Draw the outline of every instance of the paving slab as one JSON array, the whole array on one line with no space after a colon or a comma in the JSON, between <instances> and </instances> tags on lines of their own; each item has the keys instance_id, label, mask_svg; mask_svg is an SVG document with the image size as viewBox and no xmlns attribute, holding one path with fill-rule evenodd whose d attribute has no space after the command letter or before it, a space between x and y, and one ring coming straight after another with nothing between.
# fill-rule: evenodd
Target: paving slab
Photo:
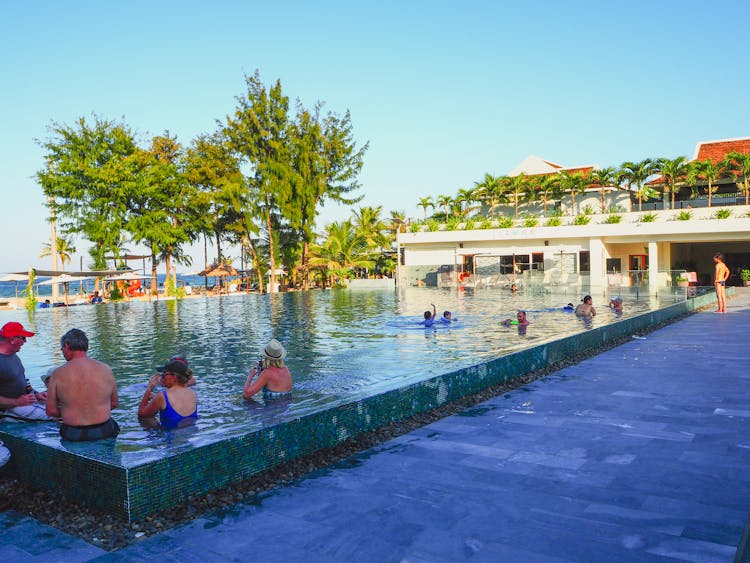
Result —
<instances>
[{"instance_id":1,"label":"paving slab","mask_svg":"<svg viewBox=\"0 0 750 563\"><path fill-rule=\"evenodd\" d=\"M168 561L459 561L731 561L741 539L750 503L750 395L747 336L750 332L750 291L740 289L724 315L701 312L518 389L403 436L231 508L215 512L112 553L10 512L0 515L0 560L130 561L157 558Z\"/></svg>"}]
</instances>

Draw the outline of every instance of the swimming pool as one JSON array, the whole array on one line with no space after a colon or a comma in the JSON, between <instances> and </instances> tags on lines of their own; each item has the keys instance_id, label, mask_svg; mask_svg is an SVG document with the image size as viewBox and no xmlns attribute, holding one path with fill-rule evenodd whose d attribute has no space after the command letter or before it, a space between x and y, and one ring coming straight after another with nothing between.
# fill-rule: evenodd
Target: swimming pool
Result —
<instances>
[{"instance_id":1,"label":"swimming pool","mask_svg":"<svg viewBox=\"0 0 750 563\"><path fill-rule=\"evenodd\" d=\"M663 296L663 303L675 305L656 311L659 300L626 298L626 314L618 318L605 307L589 325L557 309L574 298L558 295L512 295L501 290L467 294L435 289L416 288L399 292L334 291L269 295L242 295L149 303L110 304L36 311L31 318L17 310L0 321L19 320L39 334L29 340L20 354L34 383L47 367L60 362L59 337L73 326L85 330L91 337L90 355L114 366L122 403L113 413L124 429L117 439L83 443L61 442L55 423L0 424L0 435L14 454L8 469L21 479L40 488L53 488L75 500L133 520L181 502L188 497L236 482L283 462L340 443L349 437L394 422L555 362L704 304L711 296L676 302L678 296ZM196 426L171 432L141 427L134 413L152 368L176 353L186 353L197 374L200 418ZM289 350L288 361L295 377L294 399L270 404L242 401L240 394L247 370L255 363L259 349L272 335L282 339ZM417 325L427 304L453 311L459 322L449 328L425 329ZM514 327L499 327L498 320L511 317L519 307L528 310L531 324L524 336Z\"/></svg>"},{"instance_id":2,"label":"swimming pool","mask_svg":"<svg viewBox=\"0 0 750 563\"><path fill-rule=\"evenodd\" d=\"M185 354L196 376L200 416L193 439L199 442L300 416L338 402L345 402L421 380L597 326L619 320L610 310L600 305L600 314L589 324L560 309L573 297L549 294L511 294L503 289L473 293L412 287L401 291L316 291L269 295L245 294L174 301L116 303L35 311L31 318L23 311L14 316L37 333L20 352L30 379L37 388L43 388L40 378L50 367L64 362L59 349L59 337L72 327L83 329L91 338L89 355L111 365L117 377L121 406L112 413L123 429L116 444L130 455L147 448L163 448L164 436L157 430L142 427L135 414L149 375L171 355ZM295 380L294 400L267 408L259 401L245 402L240 396L248 370L256 363L259 351L272 336L280 339L288 349L287 361ZM417 323L434 302L439 311L452 310L456 323L426 328ZM517 309L526 309L531 323L523 334L515 327L499 326L498 321L514 316ZM626 298L625 318L658 306L658 300ZM40 428L40 437L55 438L57 431Z\"/></svg>"}]
</instances>

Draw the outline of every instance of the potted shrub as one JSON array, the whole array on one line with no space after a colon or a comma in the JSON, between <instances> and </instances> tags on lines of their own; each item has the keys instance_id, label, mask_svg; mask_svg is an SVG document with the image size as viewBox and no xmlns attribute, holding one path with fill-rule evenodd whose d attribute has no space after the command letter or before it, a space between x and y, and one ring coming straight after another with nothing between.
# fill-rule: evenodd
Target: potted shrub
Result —
<instances>
[{"instance_id":1,"label":"potted shrub","mask_svg":"<svg viewBox=\"0 0 750 563\"><path fill-rule=\"evenodd\" d=\"M677 276L676 280L678 287L688 287L689 282L688 277L686 273L682 273Z\"/></svg>"},{"instance_id":2,"label":"potted shrub","mask_svg":"<svg viewBox=\"0 0 750 563\"><path fill-rule=\"evenodd\" d=\"M740 273L740 277L743 282L743 285L747 287L750 286L750 269L742 269Z\"/></svg>"}]
</instances>

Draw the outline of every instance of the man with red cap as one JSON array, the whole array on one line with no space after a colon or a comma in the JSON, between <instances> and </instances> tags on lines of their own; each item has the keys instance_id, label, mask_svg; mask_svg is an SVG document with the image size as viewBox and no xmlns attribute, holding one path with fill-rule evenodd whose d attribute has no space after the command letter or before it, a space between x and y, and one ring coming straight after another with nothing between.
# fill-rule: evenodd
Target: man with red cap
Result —
<instances>
[{"instance_id":1,"label":"man with red cap","mask_svg":"<svg viewBox=\"0 0 750 563\"><path fill-rule=\"evenodd\" d=\"M25 329L21 323L15 322L8 322L0 328L0 415L7 418L22 420L45 420L49 418L45 411L46 392L38 392L33 389L25 375L25 369L17 354L29 337L33 337L35 333Z\"/></svg>"}]
</instances>

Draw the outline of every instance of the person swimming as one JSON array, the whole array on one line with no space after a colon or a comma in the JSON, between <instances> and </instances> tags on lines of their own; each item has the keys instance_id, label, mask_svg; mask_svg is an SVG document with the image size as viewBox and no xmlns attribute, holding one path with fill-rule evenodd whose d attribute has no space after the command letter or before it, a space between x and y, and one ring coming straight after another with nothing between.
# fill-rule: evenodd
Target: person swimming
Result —
<instances>
[{"instance_id":1,"label":"person swimming","mask_svg":"<svg viewBox=\"0 0 750 563\"><path fill-rule=\"evenodd\" d=\"M623 302L620 296L615 295L610 298L609 304L609 308L613 310L613 312L621 314L623 311Z\"/></svg>"},{"instance_id":2,"label":"person swimming","mask_svg":"<svg viewBox=\"0 0 750 563\"><path fill-rule=\"evenodd\" d=\"M527 318L526 312L523 310L518 310L517 314L515 319L506 319L498 323L504 326L517 326L515 325L524 326L530 324L530 322Z\"/></svg>"},{"instance_id":3,"label":"person swimming","mask_svg":"<svg viewBox=\"0 0 750 563\"><path fill-rule=\"evenodd\" d=\"M575 310L575 306L571 303L569 303L562 309L565 311L572 312Z\"/></svg>"},{"instance_id":4,"label":"person swimming","mask_svg":"<svg viewBox=\"0 0 750 563\"><path fill-rule=\"evenodd\" d=\"M446 310L447 311L444 311L443 315L440 320L443 323L448 324L455 321L457 319L453 319L452 314L451 312Z\"/></svg>"},{"instance_id":5,"label":"person swimming","mask_svg":"<svg viewBox=\"0 0 750 563\"><path fill-rule=\"evenodd\" d=\"M428 311L430 310L424 312L424 320L418 324L422 325L426 327L430 327L434 324L436 317L436 308L434 304L431 304L432 308L432 312Z\"/></svg>"}]
</instances>

